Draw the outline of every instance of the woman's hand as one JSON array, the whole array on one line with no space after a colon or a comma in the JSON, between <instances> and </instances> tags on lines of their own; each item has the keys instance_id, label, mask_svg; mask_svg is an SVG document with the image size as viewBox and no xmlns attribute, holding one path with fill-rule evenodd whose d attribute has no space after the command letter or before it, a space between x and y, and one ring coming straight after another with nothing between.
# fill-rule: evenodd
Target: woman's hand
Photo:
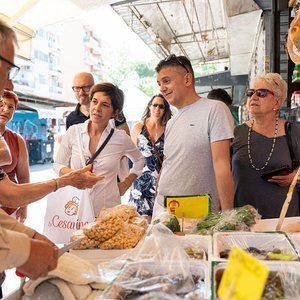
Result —
<instances>
[{"instance_id":1,"label":"woman's hand","mask_svg":"<svg viewBox=\"0 0 300 300\"><path fill-rule=\"evenodd\" d=\"M286 187L290 185L293 179L296 174L296 171L293 171L293 172L289 174L283 175L272 176L271 179L268 180L268 182L275 183L282 187Z\"/></svg>"},{"instance_id":2,"label":"woman's hand","mask_svg":"<svg viewBox=\"0 0 300 300\"><path fill-rule=\"evenodd\" d=\"M104 177L102 176L98 176L93 173L91 173L92 165L90 164L85 167L81 169L72 171L63 175L63 176L57 178L58 184L58 188L63 187L67 185L71 185L79 189L82 189L91 188L99 181L104 179Z\"/></svg>"},{"instance_id":3,"label":"woman's hand","mask_svg":"<svg viewBox=\"0 0 300 300\"><path fill-rule=\"evenodd\" d=\"M16 218L20 223L24 223L27 217L27 206L23 206L25 207L19 207L16 211Z\"/></svg>"}]
</instances>

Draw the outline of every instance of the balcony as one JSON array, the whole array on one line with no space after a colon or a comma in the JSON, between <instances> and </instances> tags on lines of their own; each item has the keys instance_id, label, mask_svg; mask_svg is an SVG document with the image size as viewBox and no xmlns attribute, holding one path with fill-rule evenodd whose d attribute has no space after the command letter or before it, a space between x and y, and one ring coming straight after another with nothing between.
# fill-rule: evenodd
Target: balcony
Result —
<instances>
[{"instance_id":1,"label":"balcony","mask_svg":"<svg viewBox=\"0 0 300 300\"><path fill-rule=\"evenodd\" d=\"M58 94L58 95L62 95L63 89L61 87L57 86L50 86L49 89L49 93Z\"/></svg>"}]
</instances>

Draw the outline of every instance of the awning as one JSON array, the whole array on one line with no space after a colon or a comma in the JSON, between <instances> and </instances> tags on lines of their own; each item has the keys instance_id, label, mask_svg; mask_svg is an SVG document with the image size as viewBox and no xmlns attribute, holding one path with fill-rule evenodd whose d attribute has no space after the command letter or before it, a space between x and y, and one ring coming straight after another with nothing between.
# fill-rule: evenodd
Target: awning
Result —
<instances>
[{"instance_id":1,"label":"awning","mask_svg":"<svg viewBox=\"0 0 300 300\"><path fill-rule=\"evenodd\" d=\"M49 105L40 104L21 101L19 103L19 109L26 110L26 108L30 110L36 111L38 114L39 119L46 118L56 118L56 111L54 107Z\"/></svg>"}]
</instances>

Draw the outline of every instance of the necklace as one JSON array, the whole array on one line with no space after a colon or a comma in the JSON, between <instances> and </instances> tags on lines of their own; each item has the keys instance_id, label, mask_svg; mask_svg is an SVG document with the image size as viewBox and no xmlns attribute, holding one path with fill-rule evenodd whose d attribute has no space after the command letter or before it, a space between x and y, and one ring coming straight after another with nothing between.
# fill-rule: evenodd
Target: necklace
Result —
<instances>
[{"instance_id":1,"label":"necklace","mask_svg":"<svg viewBox=\"0 0 300 300\"><path fill-rule=\"evenodd\" d=\"M271 150L265 163L263 166L259 168L254 165L253 160L251 154L250 144L252 128L254 123L254 120L252 120L252 122L250 126L249 125L248 137L247 141L248 155L251 167L256 170L259 171L265 169L269 162L274 150L276 139L278 131L278 116L276 116L275 131L272 145Z\"/></svg>"}]
</instances>

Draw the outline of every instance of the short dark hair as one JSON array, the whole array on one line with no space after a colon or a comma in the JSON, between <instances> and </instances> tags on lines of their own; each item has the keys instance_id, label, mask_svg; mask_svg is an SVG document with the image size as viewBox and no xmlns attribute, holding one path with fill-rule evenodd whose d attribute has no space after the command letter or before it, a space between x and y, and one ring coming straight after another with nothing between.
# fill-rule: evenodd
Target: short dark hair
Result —
<instances>
[{"instance_id":1,"label":"short dark hair","mask_svg":"<svg viewBox=\"0 0 300 300\"><path fill-rule=\"evenodd\" d=\"M183 56L177 56L174 54L172 54L167 57L159 62L155 69L155 70L157 73L162 69L166 67L173 66L180 66L186 70L194 76L194 72L190 61L187 57Z\"/></svg>"},{"instance_id":2,"label":"short dark hair","mask_svg":"<svg viewBox=\"0 0 300 300\"><path fill-rule=\"evenodd\" d=\"M142 117L142 121L144 121L148 118L150 117L150 107L154 99L154 98L158 97L162 99L164 102L165 110L164 108L164 113L162 117L162 122L164 126L172 116L172 114L169 103L166 100L162 94L157 94L152 97L148 103L146 108L144 112Z\"/></svg>"},{"instance_id":3,"label":"short dark hair","mask_svg":"<svg viewBox=\"0 0 300 300\"><path fill-rule=\"evenodd\" d=\"M219 100L223 102L228 105L231 105L233 101L232 99L225 89L217 88L219 89L214 89L209 92L207 96L208 99L212 99Z\"/></svg>"},{"instance_id":4,"label":"short dark hair","mask_svg":"<svg viewBox=\"0 0 300 300\"><path fill-rule=\"evenodd\" d=\"M102 82L104 83L96 84L91 88L90 93L90 102L96 92L102 92L106 94L111 100L113 109L114 112L118 110L119 114L122 111L124 102L124 92L116 86L111 83L107 82Z\"/></svg>"}]
</instances>

